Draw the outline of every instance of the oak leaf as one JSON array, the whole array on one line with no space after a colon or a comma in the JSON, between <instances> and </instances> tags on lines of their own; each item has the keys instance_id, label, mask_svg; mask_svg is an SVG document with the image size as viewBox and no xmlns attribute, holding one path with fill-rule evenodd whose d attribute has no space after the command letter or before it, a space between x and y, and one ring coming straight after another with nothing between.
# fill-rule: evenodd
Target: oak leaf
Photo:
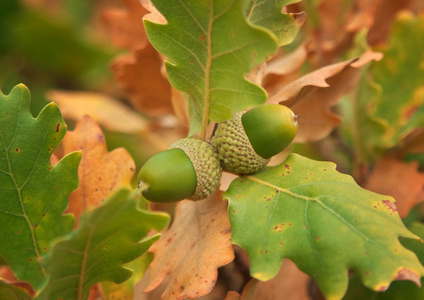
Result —
<instances>
[{"instance_id":1,"label":"oak leaf","mask_svg":"<svg viewBox=\"0 0 424 300\"><path fill-rule=\"evenodd\" d=\"M197 298L209 293L214 287L217 277L217 268L227 264L232 261L234 257L233 246L231 242L231 229L227 213L227 202L222 200L222 192L218 191L205 200L196 202L186 200L179 202L176 208L174 222L170 229L164 233L160 240L148 250L154 253L155 257L150 267L150 280L145 292L155 289L162 282L166 275L170 274L170 282L162 296L163 299L172 299Z\"/></svg>"},{"instance_id":2,"label":"oak leaf","mask_svg":"<svg viewBox=\"0 0 424 300\"><path fill-rule=\"evenodd\" d=\"M388 156L379 161L365 184L365 188L378 193L391 196L396 199L396 204L399 214L402 218L406 217L413 206L424 200L424 174L417 171L419 163L415 162L406 163L394 157Z\"/></svg>"},{"instance_id":3,"label":"oak leaf","mask_svg":"<svg viewBox=\"0 0 424 300\"><path fill-rule=\"evenodd\" d=\"M268 101L272 103L279 103L290 107L295 113L300 116L298 133L294 141L298 142L317 141L329 135L332 130L341 123L341 117L330 110L330 108L339 102L343 96L352 91L358 82L362 67L373 60L380 60L382 56L380 53L369 51L357 58L334 64L321 68L304 76L289 84L282 89Z\"/></svg>"},{"instance_id":4,"label":"oak leaf","mask_svg":"<svg viewBox=\"0 0 424 300\"><path fill-rule=\"evenodd\" d=\"M142 6L138 0L120 0L122 1L126 9L119 9L115 8L106 10L102 13L102 18L110 33L113 43L120 48L129 49L137 49L145 47L148 43L147 37L142 24L142 18L148 11Z\"/></svg>"},{"instance_id":5,"label":"oak leaf","mask_svg":"<svg viewBox=\"0 0 424 300\"><path fill-rule=\"evenodd\" d=\"M85 116L76 123L75 131L68 131L63 139L62 144L64 154L70 153L78 150L82 150L82 158L79 166L78 173L80 181L78 188L72 192L69 198L69 206L67 211L74 214L77 221L83 211L99 206L108 196L118 188L123 187L130 187L131 181L135 171L135 164L129 153L123 148L116 149L108 153L106 145L105 138L99 126L89 116Z\"/></svg>"},{"instance_id":6,"label":"oak leaf","mask_svg":"<svg viewBox=\"0 0 424 300\"><path fill-rule=\"evenodd\" d=\"M92 119L107 129L113 131L125 133L139 133L147 130L147 121L122 103L104 94L92 92L85 92L52 90L47 95L47 97L55 102L59 107L63 116L66 118L74 120L78 120L88 114Z\"/></svg>"},{"instance_id":7,"label":"oak leaf","mask_svg":"<svg viewBox=\"0 0 424 300\"><path fill-rule=\"evenodd\" d=\"M161 115L174 112L171 100L172 93L170 84L162 74L161 69L163 62L156 50L148 43L144 48L139 48L133 51L132 55L122 56L115 59L111 66L116 78L124 91L131 101L132 105L139 110L154 115Z\"/></svg>"}]
</instances>

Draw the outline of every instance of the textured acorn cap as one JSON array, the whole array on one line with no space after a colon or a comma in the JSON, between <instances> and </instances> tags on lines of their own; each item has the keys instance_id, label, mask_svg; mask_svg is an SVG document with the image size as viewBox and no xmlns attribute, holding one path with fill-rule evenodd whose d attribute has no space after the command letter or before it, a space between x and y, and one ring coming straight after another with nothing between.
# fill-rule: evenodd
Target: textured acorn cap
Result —
<instances>
[{"instance_id":1,"label":"textured acorn cap","mask_svg":"<svg viewBox=\"0 0 424 300\"><path fill-rule=\"evenodd\" d=\"M260 170L266 166L271 159L266 159L258 155L253 148L244 130L241 118L244 112L238 112L230 120L220 123L210 143L218 150L220 160L224 170L238 174L248 174L256 172Z\"/></svg>"},{"instance_id":2,"label":"textured acorn cap","mask_svg":"<svg viewBox=\"0 0 424 300\"><path fill-rule=\"evenodd\" d=\"M184 151L192 163L196 173L197 183L194 194L187 199L194 200L199 200L207 198L218 186L222 173L222 168L219 161L218 154L213 147L213 146L206 142L192 138L185 138L177 141L170 146L169 149L178 148Z\"/></svg>"}]
</instances>

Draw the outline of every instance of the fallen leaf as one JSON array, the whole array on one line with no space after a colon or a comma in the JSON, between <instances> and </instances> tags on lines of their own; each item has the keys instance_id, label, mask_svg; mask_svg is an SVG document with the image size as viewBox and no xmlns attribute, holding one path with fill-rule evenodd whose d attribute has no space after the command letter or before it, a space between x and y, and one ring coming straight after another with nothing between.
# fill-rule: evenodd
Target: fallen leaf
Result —
<instances>
[{"instance_id":1,"label":"fallen leaf","mask_svg":"<svg viewBox=\"0 0 424 300\"><path fill-rule=\"evenodd\" d=\"M149 249L156 255L150 267L150 280L145 292L155 289L164 279L166 275L170 275L170 281L161 299L173 299L198 298L209 293L213 288L217 279L217 268L227 264L234 259L234 253L231 241L231 229L227 213L227 202L222 200L222 192L218 191L207 199L196 202L185 200L177 204L174 223L168 231L164 233L160 240Z\"/></svg>"},{"instance_id":2,"label":"fallen leaf","mask_svg":"<svg viewBox=\"0 0 424 300\"><path fill-rule=\"evenodd\" d=\"M86 115L90 115L93 120L111 131L115 131L125 133L139 133L147 130L148 124L145 119L122 103L104 94L92 92L81 92L52 90L47 95L47 97L56 103L59 107L63 116L66 118L74 120L78 120Z\"/></svg>"},{"instance_id":3,"label":"fallen leaf","mask_svg":"<svg viewBox=\"0 0 424 300\"><path fill-rule=\"evenodd\" d=\"M172 93L170 84L162 74L161 69L163 62L158 53L149 43L143 48L138 48L130 55L123 56L116 58L111 66L116 78L124 91L131 101L132 105L139 110L154 115L161 115L169 113L173 113L173 106L171 100Z\"/></svg>"},{"instance_id":4,"label":"fallen leaf","mask_svg":"<svg viewBox=\"0 0 424 300\"><path fill-rule=\"evenodd\" d=\"M74 214L77 223L79 217L83 211L99 206L112 192L121 187L130 187L131 180L135 171L135 164L129 153L123 148L116 149L108 153L106 145L105 138L99 126L89 116L85 116L77 122L75 130L67 132L62 142L63 151L65 155L74 151L82 150L82 158L79 166L78 173L80 182L78 187L69 197L69 206L67 211Z\"/></svg>"},{"instance_id":5,"label":"fallen leaf","mask_svg":"<svg viewBox=\"0 0 424 300\"><path fill-rule=\"evenodd\" d=\"M293 110L295 114L300 115L298 133L293 142L300 142L317 141L329 135L332 130L341 123L341 117L330 110L330 108L339 102L343 96L350 92L356 87L361 73L361 67L373 60L380 60L382 56L380 53L369 51L357 58L334 64L324 67L308 74L287 85L269 100L270 103L279 103L288 106Z\"/></svg>"},{"instance_id":6,"label":"fallen leaf","mask_svg":"<svg viewBox=\"0 0 424 300\"><path fill-rule=\"evenodd\" d=\"M399 214L402 218L406 217L411 209L418 203L424 200L424 174L419 172L418 171L418 162L414 162L406 163L394 157L389 156L382 159L376 164L375 168L368 179L365 185L365 188L378 193L391 196L395 199Z\"/></svg>"},{"instance_id":7,"label":"fallen leaf","mask_svg":"<svg viewBox=\"0 0 424 300\"><path fill-rule=\"evenodd\" d=\"M121 0L127 9L119 9L115 8L106 10L101 14L102 18L108 29L113 42L117 47L127 49L135 49L144 48L148 43L147 37L143 25L142 18L148 11L142 6L138 0Z\"/></svg>"}]
</instances>

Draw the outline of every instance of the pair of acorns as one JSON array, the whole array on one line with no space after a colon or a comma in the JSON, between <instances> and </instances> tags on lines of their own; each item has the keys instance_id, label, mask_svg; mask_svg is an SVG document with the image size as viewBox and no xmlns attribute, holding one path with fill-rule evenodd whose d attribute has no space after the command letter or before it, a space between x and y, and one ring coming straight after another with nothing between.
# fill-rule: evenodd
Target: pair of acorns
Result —
<instances>
[{"instance_id":1,"label":"pair of acorns","mask_svg":"<svg viewBox=\"0 0 424 300\"><path fill-rule=\"evenodd\" d=\"M197 200L205 199L218 187L223 169L229 172L243 175L257 172L267 165L271 157L281 152L291 143L297 132L297 116L286 106L274 104L264 104L245 112L236 113L231 120L220 123L215 131L210 143L192 138L184 138L172 144L168 150L159 153L150 158L142 167L138 176L139 185L143 190L142 194L147 199L154 202L166 203L179 201L184 199Z\"/></svg>"}]
</instances>

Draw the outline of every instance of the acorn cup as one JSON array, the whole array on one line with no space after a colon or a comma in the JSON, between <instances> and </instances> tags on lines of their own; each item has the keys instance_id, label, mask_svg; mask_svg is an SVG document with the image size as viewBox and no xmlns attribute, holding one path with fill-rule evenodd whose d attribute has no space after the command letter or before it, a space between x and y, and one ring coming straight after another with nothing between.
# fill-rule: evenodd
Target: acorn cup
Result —
<instances>
[{"instance_id":1,"label":"acorn cup","mask_svg":"<svg viewBox=\"0 0 424 300\"><path fill-rule=\"evenodd\" d=\"M293 140L297 132L298 126L297 121L299 117L294 114L288 107L276 104L265 104L256 107L246 112L239 112L234 115L232 119L219 124L211 140L211 144L218 150L221 164L226 171L238 174L248 174L257 172L265 167L269 162L271 157L283 151Z\"/></svg>"},{"instance_id":2,"label":"acorn cup","mask_svg":"<svg viewBox=\"0 0 424 300\"><path fill-rule=\"evenodd\" d=\"M138 178L139 186L143 189L142 193L145 198L153 202L166 203L179 201L184 199L197 200L205 199L218 187L222 172L217 152L209 143L192 138L185 138L173 143L168 150L159 153L150 158L139 171Z\"/></svg>"}]
</instances>

